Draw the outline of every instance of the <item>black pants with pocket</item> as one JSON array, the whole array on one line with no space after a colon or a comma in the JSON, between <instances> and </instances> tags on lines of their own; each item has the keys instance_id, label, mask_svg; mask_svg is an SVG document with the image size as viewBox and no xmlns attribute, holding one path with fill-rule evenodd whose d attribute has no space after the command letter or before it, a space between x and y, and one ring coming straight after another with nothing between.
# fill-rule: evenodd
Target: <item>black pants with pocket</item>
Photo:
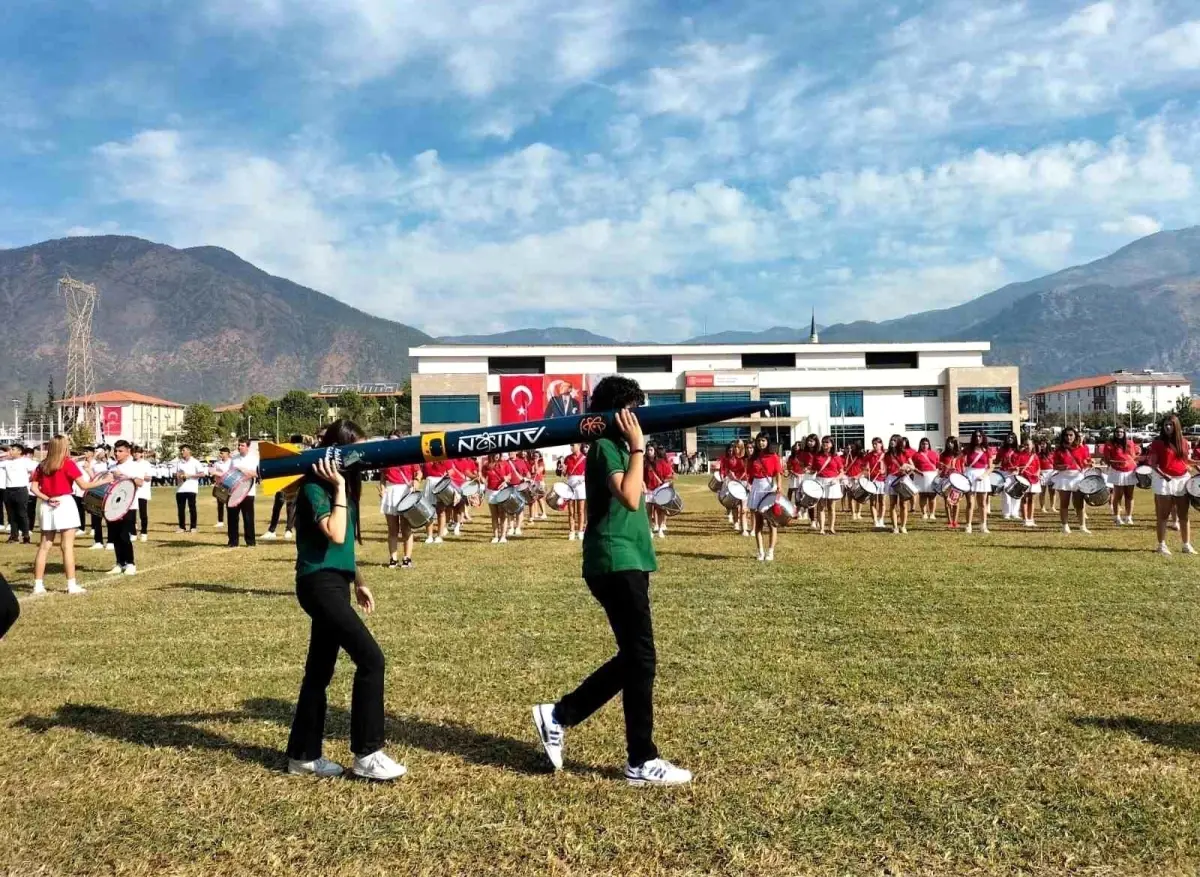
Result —
<instances>
[{"instance_id":1,"label":"black pants with pocket","mask_svg":"<svg viewBox=\"0 0 1200 877\"><path fill-rule=\"evenodd\" d=\"M27 487L5 488L4 499L8 512L8 519L12 529L10 536L12 540L29 536L31 527L28 508L29 492Z\"/></svg>"},{"instance_id":2,"label":"black pants with pocket","mask_svg":"<svg viewBox=\"0 0 1200 877\"><path fill-rule=\"evenodd\" d=\"M135 565L134 551L132 541L136 532L137 520L136 511L131 508L121 520L109 522L108 527L109 537L114 547L116 565L122 567Z\"/></svg>"},{"instance_id":3,"label":"black pants with pocket","mask_svg":"<svg viewBox=\"0 0 1200 877\"><path fill-rule=\"evenodd\" d=\"M137 514L140 521L140 533L145 536L148 531L148 506L149 500L140 498L137 500L138 506ZM136 530L136 525L134 529Z\"/></svg>"},{"instance_id":4,"label":"black pants with pocket","mask_svg":"<svg viewBox=\"0 0 1200 877\"><path fill-rule=\"evenodd\" d=\"M244 534L246 545L251 547L255 546L255 497L249 496L242 500L239 506L228 508L228 546L237 547L239 543L239 521Z\"/></svg>"},{"instance_id":5,"label":"black pants with pocket","mask_svg":"<svg viewBox=\"0 0 1200 877\"><path fill-rule=\"evenodd\" d=\"M197 493L180 493L176 492L176 496L178 527L180 529L188 529L195 530L197 527ZM190 518L190 527L185 527L185 508Z\"/></svg>"},{"instance_id":6,"label":"black pants with pocket","mask_svg":"<svg viewBox=\"0 0 1200 877\"><path fill-rule=\"evenodd\" d=\"M656 671L656 657L649 598L649 572L622 571L605 575L585 577L588 588L604 609L615 637L618 654L596 670L574 691L562 698L555 707L555 719L564 726L574 726L584 721L620 692L622 694L629 765L637 767L659 756L653 740L653 687Z\"/></svg>"},{"instance_id":7,"label":"black pants with pocket","mask_svg":"<svg viewBox=\"0 0 1200 877\"><path fill-rule=\"evenodd\" d=\"M332 679L339 649L345 650L356 666L352 690L350 747L355 756L364 757L384 747L384 655L351 602L352 573L339 570L320 570L297 578L297 597L302 608L311 618L311 634L304 675L288 742L288 757L309 762L320 757L327 706L326 690Z\"/></svg>"},{"instance_id":8,"label":"black pants with pocket","mask_svg":"<svg viewBox=\"0 0 1200 877\"><path fill-rule=\"evenodd\" d=\"M7 632L16 622L20 614L19 603L7 581L0 573L0 640L4 637Z\"/></svg>"}]
</instances>

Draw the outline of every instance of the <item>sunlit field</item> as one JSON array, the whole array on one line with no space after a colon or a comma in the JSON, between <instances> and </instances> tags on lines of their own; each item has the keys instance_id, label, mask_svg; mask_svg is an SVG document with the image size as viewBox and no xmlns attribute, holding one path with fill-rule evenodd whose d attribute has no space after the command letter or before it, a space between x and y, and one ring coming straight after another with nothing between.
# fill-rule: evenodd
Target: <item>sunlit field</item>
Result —
<instances>
[{"instance_id":1,"label":"sunlit field","mask_svg":"<svg viewBox=\"0 0 1200 877\"><path fill-rule=\"evenodd\" d=\"M1200 864L1200 677L1195 658L1200 627L1200 558L1155 556L1149 495L1139 491L1138 526L1117 529L1097 514L1091 537L994 522L991 536L970 536L916 520L908 537L876 534L857 521L830 539L797 527L784 532L774 565L755 563L752 541L733 534L701 479L684 485L686 511L669 526L652 592L658 643L657 738L664 755L697 773L690 789L633 789L619 779L625 751L619 702L567 735L567 770L550 774L529 719L529 705L558 697L611 653L606 620L579 578L579 543L568 542L561 514L508 545L490 546L483 517L445 546L418 545L414 571L387 571L383 521L372 501L362 561L379 606L369 623L387 655L388 748L411 772L394 785L287 777L283 750L308 638L308 621L292 597L294 548L282 540L229 552L205 494L200 535L175 535L172 492L155 493L150 543L137 545L138 577L108 579L111 553L80 551L86 597L67 597L57 562L48 577L49 597L30 598L33 548L0 544L0 565L22 597L22 617L0 650L0 874L665 874L1192 874ZM347 764L350 663L343 657L330 696L327 755ZM259 531L270 513L270 497L259 497Z\"/></svg>"}]
</instances>

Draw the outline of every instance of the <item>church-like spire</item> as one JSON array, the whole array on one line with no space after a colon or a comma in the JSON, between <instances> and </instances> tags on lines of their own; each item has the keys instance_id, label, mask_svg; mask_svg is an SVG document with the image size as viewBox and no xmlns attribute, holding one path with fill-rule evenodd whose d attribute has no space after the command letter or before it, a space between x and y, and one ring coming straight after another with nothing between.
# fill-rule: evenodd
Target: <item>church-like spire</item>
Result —
<instances>
[{"instance_id":1,"label":"church-like spire","mask_svg":"<svg viewBox=\"0 0 1200 877\"><path fill-rule=\"evenodd\" d=\"M812 315L810 329L809 343L814 344L819 343L819 339L815 319L815 307L812 311Z\"/></svg>"}]
</instances>

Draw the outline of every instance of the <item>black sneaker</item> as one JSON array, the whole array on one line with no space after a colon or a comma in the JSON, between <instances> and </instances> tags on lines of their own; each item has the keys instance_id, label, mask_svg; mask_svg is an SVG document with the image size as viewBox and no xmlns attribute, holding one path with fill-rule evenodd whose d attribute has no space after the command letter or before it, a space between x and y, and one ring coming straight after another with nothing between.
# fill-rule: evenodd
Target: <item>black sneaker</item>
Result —
<instances>
[{"instance_id":1,"label":"black sneaker","mask_svg":"<svg viewBox=\"0 0 1200 877\"><path fill-rule=\"evenodd\" d=\"M390 569L395 569L399 566L399 562L396 559L392 558L386 566Z\"/></svg>"},{"instance_id":2,"label":"black sneaker","mask_svg":"<svg viewBox=\"0 0 1200 877\"><path fill-rule=\"evenodd\" d=\"M414 565L411 557L405 557L401 565L402 569L412 569Z\"/></svg>"}]
</instances>

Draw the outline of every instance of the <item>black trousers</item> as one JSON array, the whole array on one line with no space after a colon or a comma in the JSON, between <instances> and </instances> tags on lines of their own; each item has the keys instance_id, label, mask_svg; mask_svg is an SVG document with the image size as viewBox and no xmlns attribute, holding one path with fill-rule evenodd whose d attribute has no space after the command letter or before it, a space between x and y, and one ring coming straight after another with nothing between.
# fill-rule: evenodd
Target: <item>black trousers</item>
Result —
<instances>
[{"instance_id":1,"label":"black trousers","mask_svg":"<svg viewBox=\"0 0 1200 877\"><path fill-rule=\"evenodd\" d=\"M0 527L4 526L6 521L6 517L5 504L2 495L0 495Z\"/></svg>"},{"instance_id":2,"label":"black trousers","mask_svg":"<svg viewBox=\"0 0 1200 877\"><path fill-rule=\"evenodd\" d=\"M80 530L84 529L84 522L86 521L87 517L84 507L82 497L75 496L74 500L80 520Z\"/></svg>"},{"instance_id":3,"label":"black trousers","mask_svg":"<svg viewBox=\"0 0 1200 877\"><path fill-rule=\"evenodd\" d=\"M117 521L110 521L108 526L110 539L114 547L116 565L123 567L130 565L135 565L134 551L132 543L132 539L136 531L137 518L134 510L130 509L123 518Z\"/></svg>"},{"instance_id":4,"label":"black trousers","mask_svg":"<svg viewBox=\"0 0 1200 877\"><path fill-rule=\"evenodd\" d=\"M273 534L277 528L284 507L286 506L286 510L285 531L292 531L295 518L295 509L296 503L293 501L287 501L283 492L276 492L274 499L270 522L268 529Z\"/></svg>"},{"instance_id":5,"label":"black trousers","mask_svg":"<svg viewBox=\"0 0 1200 877\"><path fill-rule=\"evenodd\" d=\"M103 529L103 517L96 515L92 515L91 519L94 541L96 543L105 544ZM110 544L112 537L112 526L110 523L109 528L109 538Z\"/></svg>"},{"instance_id":6,"label":"black trousers","mask_svg":"<svg viewBox=\"0 0 1200 877\"><path fill-rule=\"evenodd\" d=\"M32 528L33 523L37 520L36 513L37 497L29 490L26 502L26 506L27 520Z\"/></svg>"},{"instance_id":7,"label":"black trousers","mask_svg":"<svg viewBox=\"0 0 1200 877\"><path fill-rule=\"evenodd\" d=\"M321 570L297 579L297 597L302 608L312 619L309 649L287 749L290 758L309 762L320 757L327 706L326 689L332 679L339 649L345 650L356 666L352 690L350 748L355 755L362 757L384 748L384 654L351 604L350 589L354 574L335 570Z\"/></svg>"},{"instance_id":8,"label":"black trousers","mask_svg":"<svg viewBox=\"0 0 1200 877\"><path fill-rule=\"evenodd\" d=\"M217 501L217 523L225 523L226 504L218 499Z\"/></svg>"},{"instance_id":9,"label":"black trousers","mask_svg":"<svg viewBox=\"0 0 1200 877\"><path fill-rule=\"evenodd\" d=\"M28 488L24 487L16 488L6 488L4 492L4 499L8 512L8 519L12 526L11 538L15 539L21 536L30 536L29 493Z\"/></svg>"},{"instance_id":10,"label":"black trousers","mask_svg":"<svg viewBox=\"0 0 1200 877\"><path fill-rule=\"evenodd\" d=\"M588 588L604 609L615 637L618 649L617 655L596 670L574 691L562 698L555 707L555 719L566 727L576 725L587 719L617 694L622 693L629 764L636 767L659 756L653 740L653 687L656 671L656 657L649 598L649 573L637 571L623 571L606 575L586 577Z\"/></svg>"},{"instance_id":11,"label":"black trousers","mask_svg":"<svg viewBox=\"0 0 1200 877\"><path fill-rule=\"evenodd\" d=\"M140 520L140 531L144 536L148 531L148 507L149 499L137 499L138 507L137 513Z\"/></svg>"},{"instance_id":12,"label":"black trousers","mask_svg":"<svg viewBox=\"0 0 1200 877\"><path fill-rule=\"evenodd\" d=\"M190 529L195 530L197 527L197 494L193 493L180 493L176 492L176 498L178 525L179 529ZM190 527L185 527L185 508L188 512L190 517Z\"/></svg>"},{"instance_id":13,"label":"black trousers","mask_svg":"<svg viewBox=\"0 0 1200 877\"><path fill-rule=\"evenodd\" d=\"M0 640L4 637L7 632L16 622L20 614L19 603L7 581L0 573Z\"/></svg>"},{"instance_id":14,"label":"black trousers","mask_svg":"<svg viewBox=\"0 0 1200 877\"><path fill-rule=\"evenodd\" d=\"M244 534L246 546L255 546L255 497L251 496L244 498L238 506L229 509L228 522L228 546L237 547L239 543L239 520Z\"/></svg>"}]
</instances>

